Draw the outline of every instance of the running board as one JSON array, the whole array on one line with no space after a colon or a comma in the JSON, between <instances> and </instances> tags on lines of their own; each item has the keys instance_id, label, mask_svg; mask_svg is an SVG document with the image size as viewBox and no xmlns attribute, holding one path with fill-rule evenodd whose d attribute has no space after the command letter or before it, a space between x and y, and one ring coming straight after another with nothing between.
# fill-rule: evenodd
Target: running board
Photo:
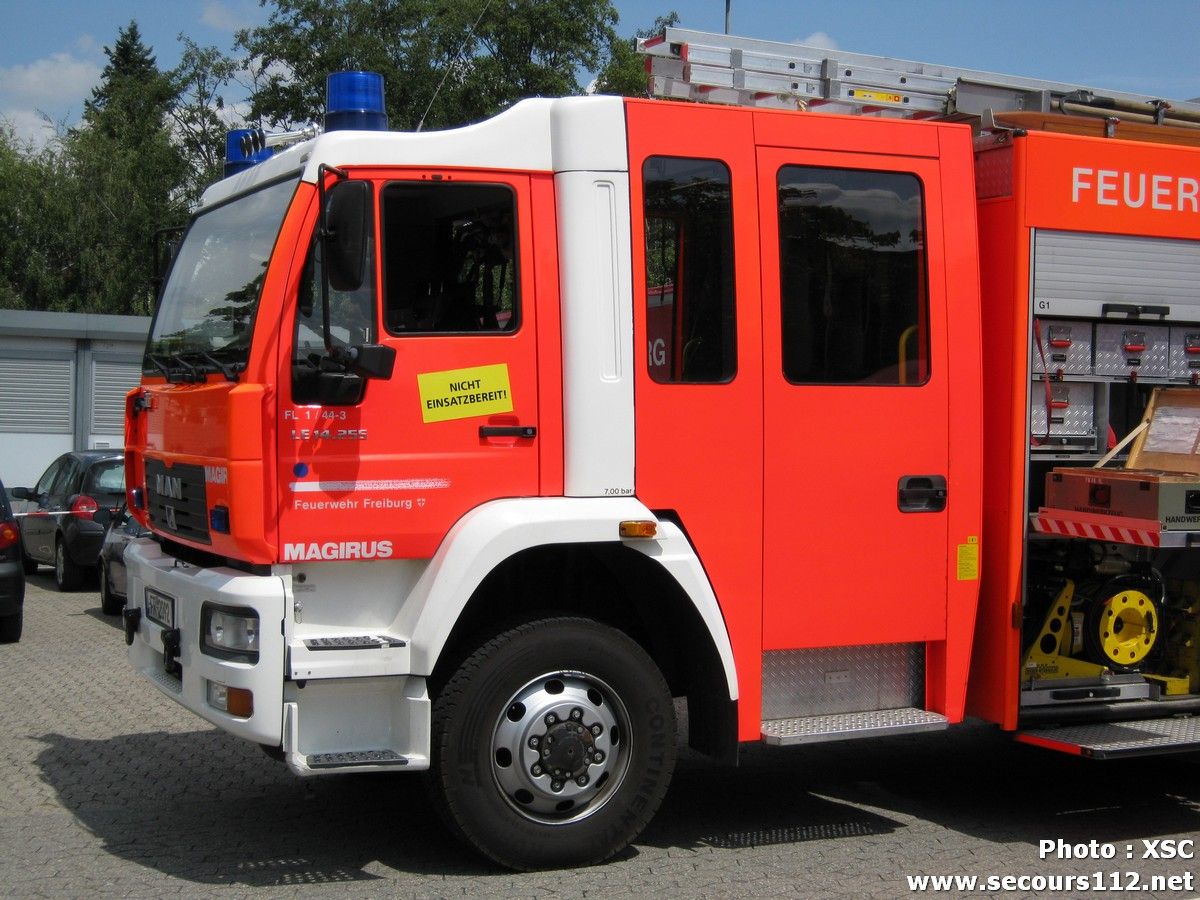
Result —
<instances>
[{"instance_id":1,"label":"running board","mask_svg":"<svg viewBox=\"0 0 1200 900\"><path fill-rule=\"evenodd\" d=\"M806 744L908 733L942 730L948 727L946 716L914 708L893 709L768 720L761 723L761 740L768 745L789 745Z\"/></svg>"},{"instance_id":2,"label":"running board","mask_svg":"<svg viewBox=\"0 0 1200 900\"><path fill-rule=\"evenodd\" d=\"M1172 717L1114 723L1086 724L1037 729L1018 732L1015 736L1016 740L1032 745L1095 759L1105 759L1198 750L1200 746L1200 717Z\"/></svg>"}]
</instances>

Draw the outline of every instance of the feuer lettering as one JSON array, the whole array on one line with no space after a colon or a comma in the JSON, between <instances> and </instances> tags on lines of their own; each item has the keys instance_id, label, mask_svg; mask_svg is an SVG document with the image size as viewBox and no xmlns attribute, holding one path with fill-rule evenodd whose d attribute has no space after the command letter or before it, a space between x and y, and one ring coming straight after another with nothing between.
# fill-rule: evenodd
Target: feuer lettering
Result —
<instances>
[{"instance_id":1,"label":"feuer lettering","mask_svg":"<svg viewBox=\"0 0 1200 900\"><path fill-rule=\"evenodd\" d=\"M1071 198L1074 204L1092 203L1098 206L1119 207L1134 209L1148 208L1161 211L1200 213L1200 179L1184 176L1080 167L1074 167L1072 171Z\"/></svg>"}]
</instances>

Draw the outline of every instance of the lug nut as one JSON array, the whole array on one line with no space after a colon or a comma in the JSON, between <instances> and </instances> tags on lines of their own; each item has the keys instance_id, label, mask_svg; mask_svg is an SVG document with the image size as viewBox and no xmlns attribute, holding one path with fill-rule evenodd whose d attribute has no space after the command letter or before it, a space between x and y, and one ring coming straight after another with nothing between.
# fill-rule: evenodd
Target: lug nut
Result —
<instances>
[{"instance_id":1,"label":"lug nut","mask_svg":"<svg viewBox=\"0 0 1200 900\"><path fill-rule=\"evenodd\" d=\"M592 725L590 729L592 734L597 737L601 735L603 731L603 728L599 723Z\"/></svg>"},{"instance_id":2,"label":"lug nut","mask_svg":"<svg viewBox=\"0 0 1200 900\"><path fill-rule=\"evenodd\" d=\"M586 786L589 782L589 778L586 774L582 774L575 779L578 786L582 787Z\"/></svg>"},{"instance_id":3,"label":"lug nut","mask_svg":"<svg viewBox=\"0 0 1200 900\"><path fill-rule=\"evenodd\" d=\"M592 757L592 761L597 764L604 762L605 758L605 754L601 751L596 751Z\"/></svg>"},{"instance_id":4,"label":"lug nut","mask_svg":"<svg viewBox=\"0 0 1200 900\"><path fill-rule=\"evenodd\" d=\"M539 764L534 764L531 769L531 774L536 777L543 775L543 767Z\"/></svg>"},{"instance_id":5,"label":"lug nut","mask_svg":"<svg viewBox=\"0 0 1200 900\"><path fill-rule=\"evenodd\" d=\"M560 780L554 780L551 784L551 790L556 793L562 791L564 787L564 782Z\"/></svg>"},{"instance_id":6,"label":"lug nut","mask_svg":"<svg viewBox=\"0 0 1200 900\"><path fill-rule=\"evenodd\" d=\"M555 725L558 721L557 716L553 713L548 713L544 719L545 723L549 726Z\"/></svg>"},{"instance_id":7,"label":"lug nut","mask_svg":"<svg viewBox=\"0 0 1200 900\"><path fill-rule=\"evenodd\" d=\"M537 736L530 736L528 743L529 747L533 749L537 749L540 744L540 738Z\"/></svg>"},{"instance_id":8,"label":"lug nut","mask_svg":"<svg viewBox=\"0 0 1200 900\"><path fill-rule=\"evenodd\" d=\"M570 718L574 721L579 721L582 717L583 714L581 709L577 707L571 710L570 714Z\"/></svg>"}]
</instances>

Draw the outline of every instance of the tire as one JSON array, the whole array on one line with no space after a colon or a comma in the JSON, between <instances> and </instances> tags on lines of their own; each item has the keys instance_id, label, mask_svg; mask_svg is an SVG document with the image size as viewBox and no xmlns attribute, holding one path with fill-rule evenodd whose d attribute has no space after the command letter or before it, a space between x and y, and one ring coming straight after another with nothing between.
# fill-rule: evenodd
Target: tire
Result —
<instances>
[{"instance_id":1,"label":"tire","mask_svg":"<svg viewBox=\"0 0 1200 900\"><path fill-rule=\"evenodd\" d=\"M102 560L98 567L100 601L102 613L109 616L115 616L120 615L125 605L124 598L114 595L109 585L108 568Z\"/></svg>"},{"instance_id":2,"label":"tire","mask_svg":"<svg viewBox=\"0 0 1200 900\"><path fill-rule=\"evenodd\" d=\"M0 618L0 643L15 643L19 641L23 630L23 610L14 614Z\"/></svg>"},{"instance_id":3,"label":"tire","mask_svg":"<svg viewBox=\"0 0 1200 900\"><path fill-rule=\"evenodd\" d=\"M56 541L55 550L55 563L54 567L55 581L58 590L65 592L78 590L84 581L86 570L72 561L67 554L62 539L60 538Z\"/></svg>"},{"instance_id":4,"label":"tire","mask_svg":"<svg viewBox=\"0 0 1200 900\"><path fill-rule=\"evenodd\" d=\"M676 760L676 723L671 695L661 673L642 648L622 632L584 618L552 618L524 624L492 639L466 659L438 695L433 706L430 785L435 806L466 841L497 863L518 870L581 866L601 862L627 846L651 819L666 793Z\"/></svg>"},{"instance_id":5,"label":"tire","mask_svg":"<svg viewBox=\"0 0 1200 900\"><path fill-rule=\"evenodd\" d=\"M23 546L21 550L22 567L25 575L31 575L36 574L39 568L39 563L25 553Z\"/></svg>"}]
</instances>

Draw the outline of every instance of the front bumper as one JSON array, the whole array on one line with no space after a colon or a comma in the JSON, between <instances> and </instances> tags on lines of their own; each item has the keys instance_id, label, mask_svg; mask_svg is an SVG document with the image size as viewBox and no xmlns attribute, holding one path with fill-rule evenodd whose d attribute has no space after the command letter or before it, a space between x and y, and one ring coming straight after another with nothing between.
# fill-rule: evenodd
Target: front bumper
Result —
<instances>
[{"instance_id":1,"label":"front bumper","mask_svg":"<svg viewBox=\"0 0 1200 900\"><path fill-rule=\"evenodd\" d=\"M262 744L278 746L282 743L285 646L283 631L286 597L284 579L276 576L255 576L227 568L198 568L169 557L150 539L132 541L126 549L127 607L142 611L127 654L132 665L157 687L186 708L232 734ZM206 603L255 612L259 618L259 659L254 663L228 660L204 653L201 644L201 612ZM233 716L208 704L210 682L253 692L253 711L249 717ZM146 605L146 587L174 601L174 628L178 633L178 657L171 655L164 647L164 633L171 639L170 629L149 617Z\"/></svg>"}]
</instances>

